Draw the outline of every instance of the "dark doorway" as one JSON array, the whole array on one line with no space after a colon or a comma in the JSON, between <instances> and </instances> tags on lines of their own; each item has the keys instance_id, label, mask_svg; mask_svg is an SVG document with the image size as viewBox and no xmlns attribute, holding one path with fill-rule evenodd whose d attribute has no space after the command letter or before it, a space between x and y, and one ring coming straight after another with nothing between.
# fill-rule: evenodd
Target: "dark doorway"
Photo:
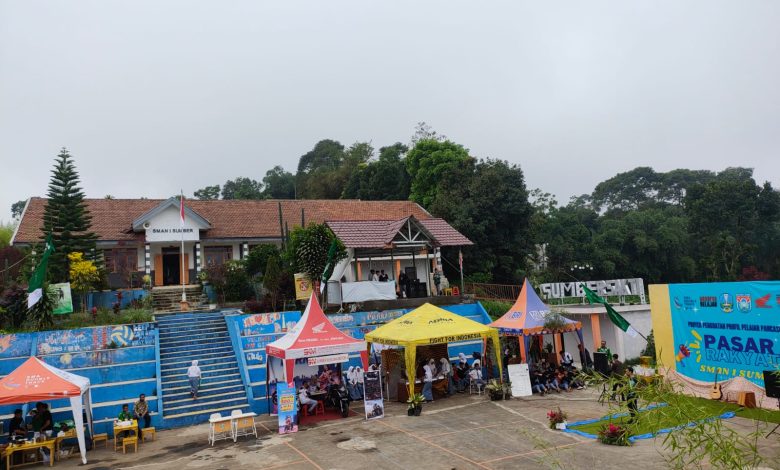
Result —
<instances>
[{"instance_id":1,"label":"dark doorway","mask_svg":"<svg viewBox=\"0 0 780 470\"><path fill-rule=\"evenodd\" d=\"M181 271L179 249L177 248L163 248L163 256L162 254L163 262L163 285L181 285L181 280L180 275Z\"/></svg>"}]
</instances>

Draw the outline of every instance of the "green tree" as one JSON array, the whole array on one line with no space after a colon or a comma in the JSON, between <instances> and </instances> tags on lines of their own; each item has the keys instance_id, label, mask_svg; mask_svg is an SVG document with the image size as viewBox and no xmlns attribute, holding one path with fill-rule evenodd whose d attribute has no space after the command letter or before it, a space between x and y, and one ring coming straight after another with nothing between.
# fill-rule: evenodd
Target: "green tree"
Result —
<instances>
[{"instance_id":1,"label":"green tree","mask_svg":"<svg viewBox=\"0 0 780 470\"><path fill-rule=\"evenodd\" d=\"M359 164L352 173L346 185L342 197L346 199L377 200L405 200L409 198L410 180L403 157L408 148L399 142L390 146L380 148L378 161Z\"/></svg>"},{"instance_id":2,"label":"green tree","mask_svg":"<svg viewBox=\"0 0 780 470\"><path fill-rule=\"evenodd\" d=\"M252 248L245 260L245 269L250 276L256 276L262 274L267 265L270 258L280 258L280 251L275 245L269 244L262 244Z\"/></svg>"},{"instance_id":3,"label":"green tree","mask_svg":"<svg viewBox=\"0 0 780 470\"><path fill-rule=\"evenodd\" d=\"M68 278L68 254L76 251L84 253L90 258L94 260L96 235L90 231L91 225L91 217L84 201L84 195L79 185L79 177L71 156L64 147L57 158L52 174L47 195L47 200L43 216L43 229L40 240L45 240L47 233L51 232L55 250L49 261L49 280L53 282L65 282Z\"/></svg>"},{"instance_id":4,"label":"green tree","mask_svg":"<svg viewBox=\"0 0 780 470\"><path fill-rule=\"evenodd\" d=\"M533 210L529 202L523 173L519 166L500 160L481 160L476 164L470 157L443 173L438 180L438 190L430 207L432 213L447 220L475 244L464 251L464 269L468 274L479 273L489 273L496 283L518 283L526 271L529 257L533 248L533 243L530 237L530 220ZM457 266L456 253L449 253L451 265Z\"/></svg>"},{"instance_id":5,"label":"green tree","mask_svg":"<svg viewBox=\"0 0 780 470\"><path fill-rule=\"evenodd\" d=\"M0 295L0 308L4 309L3 322L3 326L7 326L14 329L18 329L22 326L28 315L27 300L28 295L25 288L18 284L12 284Z\"/></svg>"},{"instance_id":6,"label":"green tree","mask_svg":"<svg viewBox=\"0 0 780 470\"><path fill-rule=\"evenodd\" d=\"M30 309L28 314L33 326L36 331L43 331L49 329L53 326L53 311L57 304L57 295L56 290L47 283L43 285L42 292L42 296L36 304Z\"/></svg>"},{"instance_id":7,"label":"green tree","mask_svg":"<svg viewBox=\"0 0 780 470\"><path fill-rule=\"evenodd\" d=\"M272 256L267 259L267 263L264 268L263 285L267 292L270 298L271 307L272 311L276 311L277 306L281 292L282 284L282 278L283 274L280 267L280 260L278 256Z\"/></svg>"},{"instance_id":8,"label":"green tree","mask_svg":"<svg viewBox=\"0 0 780 470\"><path fill-rule=\"evenodd\" d=\"M346 180L339 171L344 160L345 150L342 144L334 140L326 139L316 143L313 149L300 157L296 177L297 197L301 199L337 199L341 196Z\"/></svg>"},{"instance_id":9,"label":"green tree","mask_svg":"<svg viewBox=\"0 0 780 470\"><path fill-rule=\"evenodd\" d=\"M207 186L198 190L194 191L194 197L200 200L215 200L219 199L221 189L219 185L215 185L211 186Z\"/></svg>"},{"instance_id":10,"label":"green tree","mask_svg":"<svg viewBox=\"0 0 780 470\"><path fill-rule=\"evenodd\" d=\"M451 141L441 141L430 139L418 140L413 148L408 152L406 159L406 166L411 179L410 199L426 207L430 206L436 198L438 185L443 178L444 174L453 170L466 167L472 159L464 147Z\"/></svg>"},{"instance_id":11,"label":"green tree","mask_svg":"<svg viewBox=\"0 0 780 470\"><path fill-rule=\"evenodd\" d=\"M24 210L27 200L23 200L15 202L11 207L12 217L12 218L17 219L21 217L22 213Z\"/></svg>"},{"instance_id":12,"label":"green tree","mask_svg":"<svg viewBox=\"0 0 780 470\"><path fill-rule=\"evenodd\" d=\"M338 262L347 256L345 247L335 236L331 230L324 224L311 223L306 228L296 227L290 234L290 241L287 247L286 257L297 272L305 273L314 281L319 280L324 272L328 259L328 253L332 242L336 239L337 251L333 261Z\"/></svg>"},{"instance_id":13,"label":"green tree","mask_svg":"<svg viewBox=\"0 0 780 470\"><path fill-rule=\"evenodd\" d=\"M294 199L296 196L295 177L292 173L285 171L283 167L278 165L267 171L263 179L263 184L265 188L263 193L266 198L273 199Z\"/></svg>"},{"instance_id":14,"label":"green tree","mask_svg":"<svg viewBox=\"0 0 780 470\"><path fill-rule=\"evenodd\" d=\"M246 177L239 177L234 180L228 180L222 187L222 198L226 200L242 200L263 199L262 183Z\"/></svg>"},{"instance_id":15,"label":"green tree","mask_svg":"<svg viewBox=\"0 0 780 470\"><path fill-rule=\"evenodd\" d=\"M0 220L0 248L4 248L10 245L11 239L13 236L14 229L14 225L10 223L4 223Z\"/></svg>"}]
</instances>

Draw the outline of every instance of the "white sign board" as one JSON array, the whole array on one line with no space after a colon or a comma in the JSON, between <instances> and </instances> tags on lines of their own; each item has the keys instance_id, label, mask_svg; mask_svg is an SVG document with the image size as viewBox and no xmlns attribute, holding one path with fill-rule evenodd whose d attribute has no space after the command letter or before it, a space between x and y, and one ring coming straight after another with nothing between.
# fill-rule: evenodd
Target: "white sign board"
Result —
<instances>
[{"instance_id":1,"label":"white sign board","mask_svg":"<svg viewBox=\"0 0 780 470\"><path fill-rule=\"evenodd\" d=\"M508 368L509 379L511 383L511 388L512 396L515 397L532 396L532 390L529 371L528 364L510 364Z\"/></svg>"},{"instance_id":2,"label":"white sign board","mask_svg":"<svg viewBox=\"0 0 780 470\"><path fill-rule=\"evenodd\" d=\"M308 366L316 366L328 364L342 363L347 362L349 358L348 354L338 354L334 355L322 356L308 358Z\"/></svg>"},{"instance_id":3,"label":"white sign board","mask_svg":"<svg viewBox=\"0 0 780 470\"><path fill-rule=\"evenodd\" d=\"M181 225L179 208L171 206L151 219L145 227L145 239L147 242L174 241L191 241L198 241L200 238L200 228L191 217L185 218L184 226Z\"/></svg>"}]
</instances>

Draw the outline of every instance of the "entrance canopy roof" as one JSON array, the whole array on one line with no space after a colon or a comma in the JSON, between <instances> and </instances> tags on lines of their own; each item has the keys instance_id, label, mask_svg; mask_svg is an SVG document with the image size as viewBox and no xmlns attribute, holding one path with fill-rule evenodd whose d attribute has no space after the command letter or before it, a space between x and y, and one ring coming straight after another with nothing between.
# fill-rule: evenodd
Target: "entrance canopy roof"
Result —
<instances>
[{"instance_id":1,"label":"entrance canopy roof","mask_svg":"<svg viewBox=\"0 0 780 470\"><path fill-rule=\"evenodd\" d=\"M302 317L295 327L284 336L266 346L267 355L283 359L290 359L359 352L366 352L366 341L356 339L347 335L334 326L324 313L315 295L312 295Z\"/></svg>"},{"instance_id":2,"label":"entrance canopy roof","mask_svg":"<svg viewBox=\"0 0 780 470\"><path fill-rule=\"evenodd\" d=\"M434 218L420 220L413 216L409 216L400 219L392 220L353 220L327 221L326 223L347 248L372 249L391 249L408 248L428 246L432 247L473 245L472 242L442 219Z\"/></svg>"},{"instance_id":3,"label":"entrance canopy roof","mask_svg":"<svg viewBox=\"0 0 780 470\"><path fill-rule=\"evenodd\" d=\"M545 328L545 323L550 311L549 307L539 298L529 281L525 279L520 293L514 305L500 318L489 325L496 328L503 334L523 336L567 332L581 329L581 322L568 319L564 317L559 317L564 321L563 325L552 330Z\"/></svg>"},{"instance_id":4,"label":"entrance canopy roof","mask_svg":"<svg viewBox=\"0 0 780 470\"><path fill-rule=\"evenodd\" d=\"M8 375L0 380L0 405L23 403L73 397L82 395L90 386L89 379L58 369L34 357L30 358Z\"/></svg>"}]
</instances>

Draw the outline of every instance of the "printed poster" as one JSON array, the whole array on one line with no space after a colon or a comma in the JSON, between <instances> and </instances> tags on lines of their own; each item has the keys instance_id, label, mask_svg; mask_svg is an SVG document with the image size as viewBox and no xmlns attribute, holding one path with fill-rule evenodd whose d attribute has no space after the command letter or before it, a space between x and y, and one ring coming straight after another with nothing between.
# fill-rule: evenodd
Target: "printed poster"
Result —
<instances>
[{"instance_id":1,"label":"printed poster","mask_svg":"<svg viewBox=\"0 0 780 470\"><path fill-rule=\"evenodd\" d=\"M367 420L380 418L384 417L384 406L383 399L381 375L380 371L366 371L364 374L364 405Z\"/></svg>"},{"instance_id":2,"label":"printed poster","mask_svg":"<svg viewBox=\"0 0 780 470\"><path fill-rule=\"evenodd\" d=\"M511 385L511 392L513 397L517 397L532 396L532 390L529 371L528 364L511 364L507 366L509 378Z\"/></svg>"},{"instance_id":3,"label":"printed poster","mask_svg":"<svg viewBox=\"0 0 780 470\"><path fill-rule=\"evenodd\" d=\"M675 368L678 373L697 380L711 382L741 377L763 387L763 370L775 370L780 362L780 281L743 282L687 284L669 284L669 290L675 359Z\"/></svg>"},{"instance_id":4,"label":"printed poster","mask_svg":"<svg viewBox=\"0 0 780 470\"><path fill-rule=\"evenodd\" d=\"M295 273L294 276L294 280L296 295L296 300L309 300L313 291L313 287L311 279L306 274L302 273Z\"/></svg>"},{"instance_id":5,"label":"printed poster","mask_svg":"<svg viewBox=\"0 0 780 470\"><path fill-rule=\"evenodd\" d=\"M277 384L278 418L279 434L284 434L293 433L298 431L297 418L297 402L296 391L294 387L283 382Z\"/></svg>"},{"instance_id":6,"label":"printed poster","mask_svg":"<svg viewBox=\"0 0 780 470\"><path fill-rule=\"evenodd\" d=\"M70 283L59 283L57 284L51 284L51 288L55 291L56 303L52 314L67 314L73 312L73 307L71 293Z\"/></svg>"}]
</instances>

